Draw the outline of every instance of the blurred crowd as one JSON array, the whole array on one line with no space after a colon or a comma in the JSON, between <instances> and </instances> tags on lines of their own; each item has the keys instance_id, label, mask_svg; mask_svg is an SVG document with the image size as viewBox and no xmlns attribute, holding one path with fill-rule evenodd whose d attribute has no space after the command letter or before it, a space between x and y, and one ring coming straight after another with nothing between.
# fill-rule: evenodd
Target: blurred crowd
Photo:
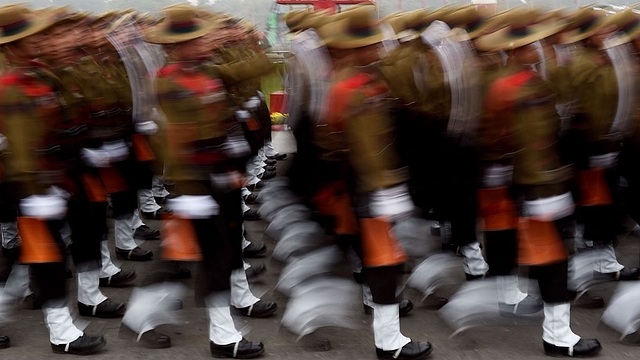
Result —
<instances>
[{"instance_id":1,"label":"blurred crowd","mask_svg":"<svg viewBox=\"0 0 640 360\"><path fill-rule=\"evenodd\" d=\"M248 280L266 270L249 266L243 259L267 254L266 245L246 240L243 221L263 219L269 224L264 234L277 242L271 256L284 264L276 290L288 297L281 324L302 339L323 326L353 327L354 302L371 316L377 359L426 359L433 345L403 336L399 318L412 310L414 304L400 295L407 284L439 304L439 313L456 334L493 318L542 316L543 351L550 356L595 356L602 348L598 340L577 336L571 329L571 304L602 309L605 300L588 292L598 282L640 279L640 269L619 263L615 247L625 217L640 220L640 133L637 98L640 15L634 8L585 7L570 11L546 11L524 6L497 13L490 4L423 9L376 18L375 5L364 3L337 13L330 11L291 11L284 16L292 44L285 56L288 123L297 145L286 176L276 177L276 164L288 156L273 149L269 111L260 79L275 70L260 33L248 21L182 4L163 9L159 14L141 14L128 10L95 15L59 8L32 10L18 4L0 7L1 74L0 81L0 227L2 239L0 310L28 301L31 307L42 309L53 352L85 355L97 352L107 344L102 334L87 335L73 323L65 281L76 276L78 313L85 317L122 318L120 334L149 348L170 348L172 339L155 328L171 321L171 312L182 307L183 279L192 275L181 263L197 262L196 301L207 310L211 356L249 359L264 354L264 344L247 340L232 321L231 308L248 317L267 317L278 311L277 303L263 301L252 293ZM632 282L614 295L601 320L625 337L637 338L640 288ZM107 298L99 287L133 286L137 271L117 266L111 259L108 232L113 232L116 258L126 261L151 261L155 255L135 241L162 239L158 270L137 282L126 305ZM467 282L449 299L435 296L443 285L455 283L456 268L464 270ZM442 238L436 253L411 247L426 244L430 231ZM537 283L538 291L527 292L522 273ZM353 280L337 274L342 264L350 264ZM162 231L147 226L142 219L162 220ZM0 336L0 348L10 347L9 336ZM246 205L260 203L259 213Z\"/></svg>"}]
</instances>

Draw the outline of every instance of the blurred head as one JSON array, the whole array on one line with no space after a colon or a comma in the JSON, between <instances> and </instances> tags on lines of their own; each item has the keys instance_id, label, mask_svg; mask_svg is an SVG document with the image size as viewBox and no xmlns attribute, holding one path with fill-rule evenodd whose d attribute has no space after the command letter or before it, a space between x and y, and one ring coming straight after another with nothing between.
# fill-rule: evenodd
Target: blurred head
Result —
<instances>
[{"instance_id":1,"label":"blurred head","mask_svg":"<svg viewBox=\"0 0 640 360\"><path fill-rule=\"evenodd\" d=\"M55 60L59 60L61 61L72 56L79 43L77 24L69 22L53 26L43 33L43 42L40 49L43 55L42 56Z\"/></svg>"},{"instance_id":2,"label":"blurred head","mask_svg":"<svg viewBox=\"0 0 640 360\"><path fill-rule=\"evenodd\" d=\"M211 52L211 43L207 37L203 36L187 41L165 45L165 50L172 61L195 61L208 59Z\"/></svg>"},{"instance_id":3,"label":"blurred head","mask_svg":"<svg viewBox=\"0 0 640 360\"><path fill-rule=\"evenodd\" d=\"M10 59L14 61L26 61L35 59L42 56L41 45L42 47L44 41L47 37L44 33L40 32L20 39L12 42L5 45L5 52Z\"/></svg>"}]
</instances>

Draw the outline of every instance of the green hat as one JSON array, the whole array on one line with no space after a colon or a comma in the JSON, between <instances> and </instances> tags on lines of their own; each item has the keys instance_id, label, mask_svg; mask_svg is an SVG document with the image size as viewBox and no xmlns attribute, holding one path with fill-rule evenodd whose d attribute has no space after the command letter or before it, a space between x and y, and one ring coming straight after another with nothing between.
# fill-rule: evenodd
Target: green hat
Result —
<instances>
[{"instance_id":1,"label":"green hat","mask_svg":"<svg viewBox=\"0 0 640 360\"><path fill-rule=\"evenodd\" d=\"M325 40L325 45L330 48L343 49L352 49L364 47L376 44L382 42L384 36L374 16L375 12L375 6L371 5L364 5L357 8L350 9L341 14L342 16L336 16L336 21L335 26L342 27L342 31L338 34L326 39Z\"/></svg>"},{"instance_id":2,"label":"green hat","mask_svg":"<svg viewBox=\"0 0 640 360\"><path fill-rule=\"evenodd\" d=\"M511 50L525 46L550 36L563 30L566 26L566 22L562 21L549 22L538 24L530 24L536 19L531 17L529 12L525 11L512 12L509 25L493 33L479 37L475 44L477 49L481 51L490 51Z\"/></svg>"},{"instance_id":3,"label":"green hat","mask_svg":"<svg viewBox=\"0 0 640 360\"><path fill-rule=\"evenodd\" d=\"M23 6L13 4L0 7L0 44L6 44L38 33L48 28L54 23L54 19L49 16L37 15L29 9Z\"/></svg>"},{"instance_id":4,"label":"green hat","mask_svg":"<svg viewBox=\"0 0 640 360\"><path fill-rule=\"evenodd\" d=\"M206 20L198 16L198 11L195 7L187 6L172 6L164 9L165 14L165 18L146 32L145 37L147 42L159 44L168 44L184 42L198 38L217 28L221 25L219 21L212 19Z\"/></svg>"}]
</instances>

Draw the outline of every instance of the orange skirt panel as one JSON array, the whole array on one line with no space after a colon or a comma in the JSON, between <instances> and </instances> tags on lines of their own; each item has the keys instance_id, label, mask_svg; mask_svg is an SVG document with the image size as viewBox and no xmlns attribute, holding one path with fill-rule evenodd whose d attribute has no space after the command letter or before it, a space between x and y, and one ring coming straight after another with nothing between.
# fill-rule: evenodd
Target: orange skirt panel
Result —
<instances>
[{"instance_id":1,"label":"orange skirt panel","mask_svg":"<svg viewBox=\"0 0 640 360\"><path fill-rule=\"evenodd\" d=\"M26 264L60 262L64 260L58 246L51 235L50 231L45 221L41 219L33 217L18 217L17 222L20 236L22 241L19 261Z\"/></svg>"},{"instance_id":2,"label":"orange skirt panel","mask_svg":"<svg viewBox=\"0 0 640 360\"><path fill-rule=\"evenodd\" d=\"M520 218L517 231L518 237L518 263L522 265L536 266L552 264L561 261L566 260L568 256L561 237L553 221L548 221L531 218Z\"/></svg>"},{"instance_id":3,"label":"orange skirt panel","mask_svg":"<svg viewBox=\"0 0 640 360\"><path fill-rule=\"evenodd\" d=\"M199 261L203 259L201 251L194 228L190 219L180 218L174 215L167 215L163 220L163 240L161 248L161 256L165 259L177 261Z\"/></svg>"},{"instance_id":4,"label":"orange skirt panel","mask_svg":"<svg viewBox=\"0 0 640 360\"><path fill-rule=\"evenodd\" d=\"M518 225L518 217L514 203L509 196L507 187L498 187L500 188L480 189L477 192L478 206L479 215L483 221L483 229L486 231L494 231L501 230L516 229Z\"/></svg>"},{"instance_id":5,"label":"orange skirt panel","mask_svg":"<svg viewBox=\"0 0 640 360\"><path fill-rule=\"evenodd\" d=\"M613 203L613 199L604 175L605 168L594 168L596 169L581 170L578 174L578 181L580 196L579 206L589 206L608 205Z\"/></svg>"},{"instance_id":6,"label":"orange skirt panel","mask_svg":"<svg viewBox=\"0 0 640 360\"><path fill-rule=\"evenodd\" d=\"M407 256L403 249L391 232L391 223L384 218L364 218L360 219L361 236L363 256L363 264L366 266L389 266L401 264L407 260Z\"/></svg>"}]
</instances>

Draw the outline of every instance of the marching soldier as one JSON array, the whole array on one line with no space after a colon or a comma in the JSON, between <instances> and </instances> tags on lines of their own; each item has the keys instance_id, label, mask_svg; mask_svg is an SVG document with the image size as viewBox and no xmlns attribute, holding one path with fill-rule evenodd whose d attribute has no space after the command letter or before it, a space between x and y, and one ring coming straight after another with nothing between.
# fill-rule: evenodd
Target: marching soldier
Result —
<instances>
[{"instance_id":1,"label":"marching soldier","mask_svg":"<svg viewBox=\"0 0 640 360\"><path fill-rule=\"evenodd\" d=\"M512 167L512 172L499 172L500 177L513 184L510 192L519 206L511 205L513 213L517 207L522 209L521 218L518 223L518 259L520 264L530 266L532 276L538 280L544 305L543 338L544 351L550 356L592 356L601 350L600 343L594 339L584 339L572 332L570 324L570 303L572 295L568 289L568 260L562 237L566 237L566 230L571 227L571 217L573 210L573 201L569 190L570 168L563 163L557 144L560 123L555 108L555 93L545 80L532 70L532 66L540 61L535 42L561 30L565 24L538 26L510 26L477 40L476 47L486 51L502 50L508 52L515 72L503 76L492 83L486 95L482 121L478 133L484 160L493 159L493 163L508 168ZM501 204L507 213L509 209L508 196Z\"/></svg>"},{"instance_id":2,"label":"marching soldier","mask_svg":"<svg viewBox=\"0 0 640 360\"><path fill-rule=\"evenodd\" d=\"M344 168L345 190L352 196L357 221L356 230L359 226L362 250L364 281L369 285L373 298L373 331L378 359L425 359L432 350L431 343L412 341L400 333L399 312L399 303L396 297L397 279L399 267L405 262L406 256L390 233L390 220L400 219L413 211L413 205L406 186L407 175L400 165L394 141L394 128L390 114L387 100L389 89L374 64L379 60L379 46L384 37L380 29L373 25L374 6L362 6L347 13L337 24L343 31L325 39L325 44L329 50L334 64L334 71L327 99L327 115L323 120L326 126L317 126L314 130L314 141L320 149L319 157L335 162L334 169Z\"/></svg>"},{"instance_id":3,"label":"marching soldier","mask_svg":"<svg viewBox=\"0 0 640 360\"><path fill-rule=\"evenodd\" d=\"M640 269L626 267L618 262L613 243L615 239L617 222L616 193L619 180L618 162L622 139L626 132L626 126L634 119L629 119L630 114L637 115L631 109L634 99L623 97L633 90L620 85L624 80L616 69L626 64L619 60L613 60L608 53L616 49L606 49L604 41L617 30L619 19L629 14L631 9L605 18L596 14L601 12L587 8L581 10L576 16L575 24L576 30L569 32L561 39L561 43L576 47L568 65L569 69L570 89L575 101L570 131L575 139L572 144L576 164L579 170L577 189L579 201L578 221L584 225L583 240L593 242L594 249L598 250L600 258L594 263L594 269L601 277L613 280L636 280L640 275Z\"/></svg>"},{"instance_id":4,"label":"marching soldier","mask_svg":"<svg viewBox=\"0 0 640 360\"><path fill-rule=\"evenodd\" d=\"M18 220L23 241L21 258L22 262L33 262L31 266L32 282L42 300L45 323L49 330L52 349L55 353L84 354L95 353L107 344L103 337L86 335L74 325L66 301L64 244L59 232L66 212L68 193L78 192L72 181L66 181L62 175L74 161L78 144L76 134L71 129L76 119L69 117L66 104L62 96L63 86L55 76L46 70L42 64L32 61L40 55L45 38L42 32L54 23L53 19L42 15L38 16L22 6L9 5L0 9L3 31L0 39L12 69L2 77L2 102L0 106L0 113L3 130L9 142L7 152L3 157L5 172L4 181L14 189L18 203L20 216ZM88 239L78 241L73 248L85 247L86 251L77 255L86 256L82 262L88 269L98 268L99 244ZM27 247L28 239L49 242L36 249ZM70 212L74 205L69 203ZM38 263L33 257L41 258Z\"/></svg>"},{"instance_id":5,"label":"marching soldier","mask_svg":"<svg viewBox=\"0 0 640 360\"><path fill-rule=\"evenodd\" d=\"M113 317L122 316L125 304L112 302L98 289L105 258L102 253L107 246L103 239L106 228L106 193L103 186L94 186L100 171L88 157L82 155L95 139L91 138L95 129L87 118L88 105L82 93L82 75L77 72L76 64L79 58L76 49L78 39L76 29L77 24L86 17L81 14L59 14L50 14L55 17L56 23L48 29L46 35L51 40L42 47L43 57L56 66L51 69L65 86L61 91L66 104L66 116L73 120L68 131L80 139L75 145L66 155L69 169L67 173L69 177L77 186L69 200L69 210L67 214L67 220L70 229L71 251L77 271L79 312L85 316ZM115 271L108 276L114 285L127 283L135 279L135 271L123 271L110 264Z\"/></svg>"},{"instance_id":6,"label":"marching soldier","mask_svg":"<svg viewBox=\"0 0 640 360\"><path fill-rule=\"evenodd\" d=\"M176 190L182 195L170 201L169 205L178 217L185 219L192 226L203 255L202 272L198 292L208 310L210 326L209 336L211 353L214 357L249 358L260 356L264 351L263 343L248 342L236 329L229 311L230 293L230 279L234 271L242 270L241 243L242 238L240 201L241 171L250 150L236 121L227 107L227 87L247 78L255 77L271 69L271 64L264 55L252 60L228 65L206 65L211 48L204 36L218 26L217 22L200 18L194 8L180 6L165 9L166 18L147 32L147 41L163 45L170 61L158 74L156 85L159 104L167 119L166 131L162 136L166 138L165 163L168 179L176 182ZM253 306L243 310L251 313Z\"/></svg>"}]
</instances>

